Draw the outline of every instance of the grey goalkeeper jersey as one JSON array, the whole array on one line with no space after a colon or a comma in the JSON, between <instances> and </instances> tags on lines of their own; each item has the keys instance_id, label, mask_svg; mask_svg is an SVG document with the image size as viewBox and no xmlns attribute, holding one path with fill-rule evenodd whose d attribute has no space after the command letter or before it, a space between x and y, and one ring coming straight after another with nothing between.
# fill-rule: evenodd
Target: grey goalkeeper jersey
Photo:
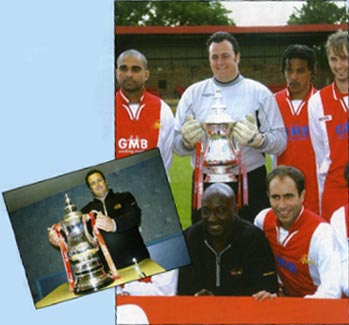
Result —
<instances>
[{"instance_id":1,"label":"grey goalkeeper jersey","mask_svg":"<svg viewBox=\"0 0 349 325\"><path fill-rule=\"evenodd\" d=\"M227 108L226 113L230 115L234 121L240 121L248 114L252 114L258 122L259 132L265 135L265 140L262 146L257 149L245 146L241 146L248 172L260 167L265 164L265 153L277 155L281 154L286 148L287 137L284 125L283 120L273 94L266 86L254 80L239 75L234 81L226 84L220 83L213 78L207 79L194 84L187 88L180 100L176 111L175 122L174 149L176 153L181 156L191 155L193 167L195 162L195 150L189 150L184 147L181 134L181 129L187 115L191 115L200 122L204 122L210 112L211 108L215 101L214 97L216 89L220 89L223 103ZM205 144L205 134L202 139Z\"/></svg>"}]
</instances>

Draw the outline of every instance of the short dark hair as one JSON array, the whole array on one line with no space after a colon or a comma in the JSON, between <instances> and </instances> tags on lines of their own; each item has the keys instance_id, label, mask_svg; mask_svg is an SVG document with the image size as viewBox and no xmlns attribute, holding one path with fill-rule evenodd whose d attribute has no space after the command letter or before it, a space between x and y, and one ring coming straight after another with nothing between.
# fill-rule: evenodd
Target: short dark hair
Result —
<instances>
[{"instance_id":1,"label":"short dark hair","mask_svg":"<svg viewBox=\"0 0 349 325\"><path fill-rule=\"evenodd\" d=\"M315 63L316 59L314 51L309 47L305 45L297 44L292 44L287 47L282 56L281 61L281 72L284 73L287 66L287 62L292 59L299 59L307 61L307 65L313 76L315 75Z\"/></svg>"},{"instance_id":2,"label":"short dark hair","mask_svg":"<svg viewBox=\"0 0 349 325\"><path fill-rule=\"evenodd\" d=\"M225 40L229 41L232 45L234 53L237 54L240 52L239 45L239 44L235 37L231 34L227 32L224 32L220 31L211 35L206 42L207 48L209 48L212 43L219 43L224 41Z\"/></svg>"},{"instance_id":3,"label":"short dark hair","mask_svg":"<svg viewBox=\"0 0 349 325\"><path fill-rule=\"evenodd\" d=\"M90 170L86 175L85 178L85 182L90 189L90 186L88 182L88 178L92 175L96 173L99 173L102 177L105 181L106 180L105 175L100 170L96 169L94 169Z\"/></svg>"},{"instance_id":4,"label":"short dark hair","mask_svg":"<svg viewBox=\"0 0 349 325\"><path fill-rule=\"evenodd\" d=\"M305 181L304 174L298 169L294 167L290 166L283 165L279 165L269 173L266 177L266 187L268 195L269 193L269 186L271 181L276 177L282 178L287 177L289 177L294 181L299 195L304 191L305 187Z\"/></svg>"}]
</instances>

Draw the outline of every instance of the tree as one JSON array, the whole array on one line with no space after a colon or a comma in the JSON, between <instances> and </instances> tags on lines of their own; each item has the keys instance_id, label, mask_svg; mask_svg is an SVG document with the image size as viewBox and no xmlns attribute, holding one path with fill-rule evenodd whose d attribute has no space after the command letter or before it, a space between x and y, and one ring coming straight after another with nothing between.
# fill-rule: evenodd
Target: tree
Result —
<instances>
[{"instance_id":1,"label":"tree","mask_svg":"<svg viewBox=\"0 0 349 325\"><path fill-rule=\"evenodd\" d=\"M345 1L341 1L339 2L345 6L338 6L339 1L323 0L309 0L299 9L295 8L295 12L291 14L287 23L290 25L295 24L329 24L348 23L348 15L347 8L345 5Z\"/></svg>"},{"instance_id":2,"label":"tree","mask_svg":"<svg viewBox=\"0 0 349 325\"><path fill-rule=\"evenodd\" d=\"M177 26L200 25L235 25L234 21L227 16L231 11L227 9L218 1L124 1L114 0L115 25L122 26Z\"/></svg>"}]
</instances>

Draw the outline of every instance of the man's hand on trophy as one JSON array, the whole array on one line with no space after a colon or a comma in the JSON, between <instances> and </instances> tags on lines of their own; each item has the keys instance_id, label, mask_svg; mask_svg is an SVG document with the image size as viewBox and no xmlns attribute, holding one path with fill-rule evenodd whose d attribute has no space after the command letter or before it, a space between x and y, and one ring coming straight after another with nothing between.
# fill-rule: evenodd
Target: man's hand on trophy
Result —
<instances>
[{"instance_id":1,"label":"man's hand on trophy","mask_svg":"<svg viewBox=\"0 0 349 325\"><path fill-rule=\"evenodd\" d=\"M197 142L201 140L203 130L201 125L198 121L194 119L192 115L188 115L185 120L185 122L182 127L181 132L184 146L188 149L191 150L195 148Z\"/></svg>"},{"instance_id":2,"label":"man's hand on trophy","mask_svg":"<svg viewBox=\"0 0 349 325\"><path fill-rule=\"evenodd\" d=\"M96 217L96 221L95 226L96 227L107 232L115 232L116 230L116 223L113 219L108 216L104 215L102 212L98 212Z\"/></svg>"},{"instance_id":3,"label":"man's hand on trophy","mask_svg":"<svg viewBox=\"0 0 349 325\"><path fill-rule=\"evenodd\" d=\"M82 216L82 220L85 224L86 223L91 220L91 218L89 214L83 214ZM97 215L97 212L96 213Z\"/></svg>"},{"instance_id":4,"label":"man's hand on trophy","mask_svg":"<svg viewBox=\"0 0 349 325\"><path fill-rule=\"evenodd\" d=\"M255 123L254 117L253 116L248 114L244 119L236 123L233 129L233 136L235 136L239 143L245 146L249 146L254 148L258 148L259 147L263 144L264 140L264 135L261 134L258 129Z\"/></svg>"},{"instance_id":5,"label":"man's hand on trophy","mask_svg":"<svg viewBox=\"0 0 349 325\"><path fill-rule=\"evenodd\" d=\"M54 227L49 227L51 228L47 228L48 234L48 239L50 243L54 246L58 247L59 245L59 240L60 240L56 232L53 228Z\"/></svg>"}]
</instances>

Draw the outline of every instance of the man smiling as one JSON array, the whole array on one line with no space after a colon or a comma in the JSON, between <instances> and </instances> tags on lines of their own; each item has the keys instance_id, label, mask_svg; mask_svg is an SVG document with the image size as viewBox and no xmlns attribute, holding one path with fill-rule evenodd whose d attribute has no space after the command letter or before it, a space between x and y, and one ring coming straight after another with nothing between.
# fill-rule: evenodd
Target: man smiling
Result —
<instances>
[{"instance_id":1,"label":"man smiling","mask_svg":"<svg viewBox=\"0 0 349 325\"><path fill-rule=\"evenodd\" d=\"M228 184L216 183L209 186L205 191L202 203L201 216L202 220L196 223L185 231L189 253L192 261L191 265L180 269L178 295L215 295L238 296L251 296L259 292L258 299L263 300L265 291L277 292L277 283L272 252L266 239L261 231L249 222L242 219L238 216L238 211L234 192Z\"/></svg>"},{"instance_id":2,"label":"man smiling","mask_svg":"<svg viewBox=\"0 0 349 325\"><path fill-rule=\"evenodd\" d=\"M290 296L313 298L341 298L341 268L338 245L336 241L332 227L321 217L309 210L305 209L303 205L305 193L304 182L304 175L294 167L280 165L266 177L266 185L271 207L260 212L255 219L255 225L263 230L269 242L274 254L278 274L282 282L284 294Z\"/></svg>"},{"instance_id":3,"label":"man smiling","mask_svg":"<svg viewBox=\"0 0 349 325\"><path fill-rule=\"evenodd\" d=\"M320 215L329 220L333 212L348 202L348 191L346 183L342 176L343 171L348 160L349 152L349 117L348 98L349 76L349 50L348 31L341 31L341 30L329 36L326 45L326 51L328 63L334 78L333 82L323 88L309 99L308 107L309 119L309 131L315 155L318 177L317 179L318 183L320 203Z\"/></svg>"},{"instance_id":4,"label":"man smiling","mask_svg":"<svg viewBox=\"0 0 349 325\"><path fill-rule=\"evenodd\" d=\"M91 192L93 199L80 210L86 215L92 211L98 212L96 216L96 222L95 226L99 229L105 241L114 262L117 268L123 268L133 264L134 257L139 261L149 257L149 253L141 235L139 229L142 213L133 195L129 192L118 192L114 193L109 187L105 176L100 170L92 169L85 175L85 181ZM49 228L49 241L55 246L59 246L59 240L56 232ZM106 269L108 269L108 265L101 254L102 261L104 262Z\"/></svg>"},{"instance_id":5,"label":"man smiling","mask_svg":"<svg viewBox=\"0 0 349 325\"><path fill-rule=\"evenodd\" d=\"M216 32L209 37L207 44L210 66L213 76L207 79L198 82L188 87L181 97L176 111L175 124L174 144L175 152L181 156L192 156L192 166L195 166L196 144L200 141L204 141L202 124L206 119L214 103L216 90L220 90L222 97L222 102L226 107L226 112L236 124L233 130L234 135L239 143L246 163L248 189L242 194L242 198L248 198L248 204L241 207L239 212L242 217L251 221L260 210L269 206L263 180L266 175L265 160L265 153L279 155L286 148L286 134L283 121L273 95L267 87L256 81L245 77L239 72L240 54L239 44L232 34L225 32ZM200 220L200 214L193 206L192 217L192 223ZM239 193L238 182L233 182L232 186L235 192ZM239 168L235 167L233 171L235 175L239 175Z\"/></svg>"}]
</instances>

